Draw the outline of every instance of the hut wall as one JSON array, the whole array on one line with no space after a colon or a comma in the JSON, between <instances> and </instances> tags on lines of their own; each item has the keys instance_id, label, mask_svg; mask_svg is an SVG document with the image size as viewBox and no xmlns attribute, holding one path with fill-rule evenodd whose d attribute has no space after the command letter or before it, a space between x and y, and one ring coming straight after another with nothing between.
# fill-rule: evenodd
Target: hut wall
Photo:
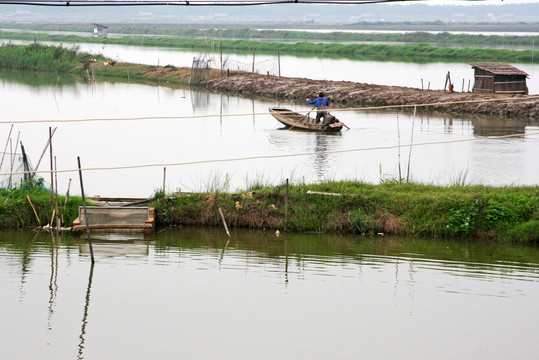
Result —
<instances>
[{"instance_id":1,"label":"hut wall","mask_svg":"<svg viewBox=\"0 0 539 360\"><path fill-rule=\"evenodd\" d=\"M527 94L528 90L526 84L526 77L519 75L513 75L511 76L494 76L494 89L493 87L495 93L518 93Z\"/></svg>"},{"instance_id":2,"label":"hut wall","mask_svg":"<svg viewBox=\"0 0 539 360\"><path fill-rule=\"evenodd\" d=\"M475 71L473 92L503 93L516 93L527 94L528 92L526 81L526 77L522 75L494 75L493 73L480 69L475 68Z\"/></svg>"},{"instance_id":3,"label":"hut wall","mask_svg":"<svg viewBox=\"0 0 539 360\"><path fill-rule=\"evenodd\" d=\"M493 92L494 86L494 76L492 73L476 68L475 71L473 92L489 92L489 93Z\"/></svg>"}]
</instances>

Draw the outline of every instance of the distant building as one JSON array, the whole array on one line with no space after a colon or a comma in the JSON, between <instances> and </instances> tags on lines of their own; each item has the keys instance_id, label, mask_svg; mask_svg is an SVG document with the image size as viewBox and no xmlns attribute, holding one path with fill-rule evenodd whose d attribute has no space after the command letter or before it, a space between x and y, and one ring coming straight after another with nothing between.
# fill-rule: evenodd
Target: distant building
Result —
<instances>
[{"instance_id":1,"label":"distant building","mask_svg":"<svg viewBox=\"0 0 539 360\"><path fill-rule=\"evenodd\" d=\"M108 27L104 25L93 23L95 24L92 24L94 28L93 29L93 37L100 37L107 38L108 34L107 31Z\"/></svg>"},{"instance_id":2,"label":"distant building","mask_svg":"<svg viewBox=\"0 0 539 360\"><path fill-rule=\"evenodd\" d=\"M510 94L528 94L526 79L529 75L523 71L506 63L500 62L482 62L478 63L470 63L470 64L474 70L474 83L473 92L501 93Z\"/></svg>"}]
</instances>

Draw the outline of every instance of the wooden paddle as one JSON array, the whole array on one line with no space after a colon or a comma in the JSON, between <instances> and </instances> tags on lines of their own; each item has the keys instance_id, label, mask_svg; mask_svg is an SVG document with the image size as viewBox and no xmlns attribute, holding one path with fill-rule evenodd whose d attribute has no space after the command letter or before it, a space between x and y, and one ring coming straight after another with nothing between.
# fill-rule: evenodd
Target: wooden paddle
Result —
<instances>
[{"instance_id":1,"label":"wooden paddle","mask_svg":"<svg viewBox=\"0 0 539 360\"><path fill-rule=\"evenodd\" d=\"M315 105L311 110L300 119L294 123L295 124L288 129L289 130L291 130L293 128L307 116L308 116L309 113L313 111L316 107Z\"/></svg>"}]
</instances>

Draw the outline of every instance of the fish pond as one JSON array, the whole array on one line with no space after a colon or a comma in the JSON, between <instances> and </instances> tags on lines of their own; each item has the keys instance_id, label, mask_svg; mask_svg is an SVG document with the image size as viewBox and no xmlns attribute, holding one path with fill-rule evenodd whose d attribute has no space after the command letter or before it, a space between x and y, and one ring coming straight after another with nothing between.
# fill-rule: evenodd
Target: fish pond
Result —
<instances>
[{"instance_id":1,"label":"fish pond","mask_svg":"<svg viewBox=\"0 0 539 360\"><path fill-rule=\"evenodd\" d=\"M278 238L273 232L234 230L230 242L222 229L183 228L164 231L146 238L124 236L93 238L95 265L91 267L88 242L67 234L57 238L46 233L0 232L0 305L1 309L0 348L5 359L178 359L278 359L424 359L429 358L446 359L467 358L486 359L533 358L538 352L539 253L537 248L436 240L282 233Z\"/></svg>"},{"instance_id":2,"label":"fish pond","mask_svg":"<svg viewBox=\"0 0 539 360\"><path fill-rule=\"evenodd\" d=\"M59 193L65 193L72 178L71 194L80 194L77 170L77 156L81 159L83 171L86 194L119 197L146 197L163 188L168 192L185 191L232 191L282 183L288 179L293 183L318 182L329 180L357 180L375 183L403 178L418 182L445 185L480 184L500 186L509 185L538 185L539 169L535 156L539 151L539 126L519 119L488 118L475 116L450 117L426 112L409 112L341 111L334 109L329 110L352 129L333 135L287 130L269 114L268 107L281 106L306 114L311 106L269 99L254 100L202 91L125 83L100 82L88 83L62 76L30 73L0 72L0 88L2 107L0 114L0 138L7 151L20 153L19 142L23 143L31 163L35 166L43 153L49 134L49 128L56 129L52 147L57 166ZM38 168L46 181L50 183L50 159L48 149ZM2 165L2 173L11 172L11 158ZM506 136L514 137L491 139L479 139L484 136ZM11 130L11 145L6 141Z\"/></svg>"}]
</instances>

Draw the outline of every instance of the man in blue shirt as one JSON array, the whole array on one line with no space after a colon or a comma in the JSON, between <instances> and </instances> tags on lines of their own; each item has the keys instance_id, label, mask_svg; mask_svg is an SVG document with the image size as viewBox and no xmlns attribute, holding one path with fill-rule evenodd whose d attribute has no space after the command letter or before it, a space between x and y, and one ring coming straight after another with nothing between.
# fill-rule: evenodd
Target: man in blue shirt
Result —
<instances>
[{"instance_id":1,"label":"man in blue shirt","mask_svg":"<svg viewBox=\"0 0 539 360\"><path fill-rule=\"evenodd\" d=\"M308 98L305 100L310 104L311 104L315 105L317 109L316 122L317 123L319 123L321 118L325 119L328 113L327 112L327 106L329 106L329 100L324 97L324 93L320 91L318 99L311 100Z\"/></svg>"}]
</instances>

